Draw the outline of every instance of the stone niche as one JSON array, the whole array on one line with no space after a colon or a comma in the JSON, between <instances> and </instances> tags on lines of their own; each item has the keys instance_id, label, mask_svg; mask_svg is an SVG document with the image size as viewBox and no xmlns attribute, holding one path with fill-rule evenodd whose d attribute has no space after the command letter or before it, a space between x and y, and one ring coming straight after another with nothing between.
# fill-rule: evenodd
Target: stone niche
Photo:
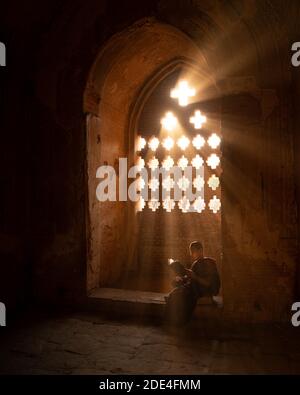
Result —
<instances>
[{"instance_id":1,"label":"stone niche","mask_svg":"<svg viewBox=\"0 0 300 395\"><path fill-rule=\"evenodd\" d=\"M137 247L144 241L138 237L145 238L145 257L147 257L147 266L152 253L149 248L154 251L155 242L153 238L150 246L146 240L148 225L142 226L145 232L140 229L140 225L146 218L141 218L135 213L134 205L129 202L98 202L95 191L99 182L95 177L98 166L106 164L117 168L119 157L127 157L129 166L133 165L135 160L134 145L140 122L144 122L142 113L150 96L167 76L176 80L182 68L196 69L201 78L206 80L209 87L215 88L215 83L211 81L205 65L204 59L199 50L188 37L173 27L150 20L145 20L122 33L113 37L101 51L91 71L85 94L85 110L87 114L87 148L89 209L88 214L88 291L98 287L118 286L132 273L136 274L141 261L141 250ZM183 243L180 258L186 261L188 243ZM161 251L158 264L160 266L166 253ZM207 94L212 94L211 89L207 89Z\"/></svg>"}]
</instances>

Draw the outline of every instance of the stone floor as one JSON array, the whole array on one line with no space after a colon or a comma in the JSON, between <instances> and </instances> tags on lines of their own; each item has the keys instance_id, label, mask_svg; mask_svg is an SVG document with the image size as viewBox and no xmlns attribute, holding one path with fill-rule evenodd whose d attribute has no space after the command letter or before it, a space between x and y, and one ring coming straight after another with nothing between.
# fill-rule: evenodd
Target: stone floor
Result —
<instances>
[{"instance_id":1,"label":"stone floor","mask_svg":"<svg viewBox=\"0 0 300 395\"><path fill-rule=\"evenodd\" d=\"M192 322L184 329L171 330L161 326L151 326L128 322L109 321L93 313L77 314L73 313L48 316L29 315L24 319L15 323L15 328L2 328L0 344L0 373L5 374L122 374L130 373L143 374L214 374L218 373L235 374L245 373L276 374L300 374L300 333L298 328L286 328L275 326L271 328L261 327L249 327L231 330L204 327L199 327L198 323Z\"/></svg>"}]
</instances>

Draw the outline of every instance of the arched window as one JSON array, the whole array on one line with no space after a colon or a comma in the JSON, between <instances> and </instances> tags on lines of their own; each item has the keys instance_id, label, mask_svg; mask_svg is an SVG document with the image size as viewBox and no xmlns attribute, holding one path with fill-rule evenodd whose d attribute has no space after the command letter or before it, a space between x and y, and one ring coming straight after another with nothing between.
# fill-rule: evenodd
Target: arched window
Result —
<instances>
[{"instance_id":1,"label":"arched window","mask_svg":"<svg viewBox=\"0 0 300 395\"><path fill-rule=\"evenodd\" d=\"M171 289L167 259L173 257L188 263L188 244L195 239L203 240L207 254L219 259L221 252L221 209L215 213L209 207L209 202L215 196L220 200L220 188L213 190L217 183L212 177L209 187L209 163L205 149L218 155L220 145L214 149L209 148L208 140L213 133L220 135L220 116L218 91L200 49L184 34L170 26L153 21L144 21L135 29L129 29L111 38L100 52L91 71L84 95L84 109L87 116L87 151L88 207L87 236L88 243L87 288L89 292L98 287L130 288L136 290L163 291ZM147 168L155 155L160 165L168 157L167 152L177 163L183 155L191 165L194 158L194 168L203 160L203 166L199 168L200 175L196 183L201 195L195 212L184 212L184 202L175 202L174 209L171 200L161 200L158 211L152 211L151 202L147 202L143 211L137 213L135 204L130 201L98 202L95 192L100 181L96 176L98 167L108 165L116 170L117 186L119 181L118 165L120 158L128 158L128 168L135 164L139 156ZM169 152L162 142L168 138L168 122L161 121L169 111L174 113L183 128L170 136L174 141L174 146ZM170 98L170 92L182 80L186 79L195 90L195 97L189 96L187 106L175 93ZM207 123L197 130L199 119L198 110L207 117ZM138 136L145 138L145 148L137 150ZM168 187L160 177L159 184L160 192ZM219 177L220 166L210 172ZM190 141L183 152L184 142L183 135ZM206 141L201 148L201 138L198 134ZM136 55L132 56L133 48ZM204 181L204 187L199 188ZM180 185L184 188L183 180Z\"/></svg>"},{"instance_id":2,"label":"arched window","mask_svg":"<svg viewBox=\"0 0 300 395\"><path fill-rule=\"evenodd\" d=\"M151 291L168 291L170 287L170 274L166 263L169 258L176 258L188 265L188 246L190 242L197 239L203 241L206 255L213 256L219 261L221 257L221 188L220 184L221 168L221 130L219 104L219 99L213 96L209 87L205 88L205 81L192 69L180 67L161 80L144 102L136 120L135 163L144 172L140 179L141 196L136 206L138 222L137 239L137 258L135 275L131 276L130 286L137 284L141 289Z\"/></svg>"}]
</instances>

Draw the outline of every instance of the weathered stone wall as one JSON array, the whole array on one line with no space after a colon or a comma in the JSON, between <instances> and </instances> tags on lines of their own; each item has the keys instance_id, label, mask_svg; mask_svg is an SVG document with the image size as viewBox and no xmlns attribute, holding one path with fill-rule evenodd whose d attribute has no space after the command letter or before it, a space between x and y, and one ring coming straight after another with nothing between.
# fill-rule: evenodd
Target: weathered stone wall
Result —
<instances>
[{"instance_id":1,"label":"weathered stone wall","mask_svg":"<svg viewBox=\"0 0 300 395\"><path fill-rule=\"evenodd\" d=\"M214 21L214 8L209 8L210 24L206 21L206 34L199 32L202 11L195 4L180 10L187 14L187 18L194 19L194 25L185 24L185 18L178 18L176 12L169 3L161 10L163 17L193 38L201 50L220 87L223 105L222 120L222 131L225 149L223 157L224 172L223 179L223 252L224 256L223 279L223 290L227 315L255 321L285 319L293 298L295 273L296 243L296 233L293 178L293 141L291 127L289 122L291 97L288 90L290 79L289 72L283 73L281 68L288 67L288 56L280 58L280 47L286 45L285 38L277 44L273 34L279 29L272 18L263 27L263 33L260 37L255 30L257 24L265 22L265 5L254 4L249 8L239 10L247 13L239 15L238 10L224 9L224 17L227 21ZM250 23L247 27L242 23L244 18ZM223 29L228 29L228 35L224 38ZM275 305L273 300L280 300Z\"/></svg>"},{"instance_id":2,"label":"weathered stone wall","mask_svg":"<svg viewBox=\"0 0 300 395\"><path fill-rule=\"evenodd\" d=\"M296 291L295 296L295 300L300 300L300 217L299 213L300 207L300 154L299 156L300 148L300 114L298 110L300 105L300 68L293 67L291 72L292 76L291 90L292 96L292 109L291 126L293 130L294 142L294 168L295 186L297 209L296 217L297 221L297 231L298 235L297 242L297 267L295 283L295 287ZM294 18L290 20L290 43L300 42L299 37L300 36L299 27L300 11L299 7L294 7L293 11L294 15Z\"/></svg>"},{"instance_id":3,"label":"weathered stone wall","mask_svg":"<svg viewBox=\"0 0 300 395\"><path fill-rule=\"evenodd\" d=\"M83 109L83 97L91 68L101 48L113 34L122 31L143 17L153 17L185 33L200 50L222 91L223 103L223 133L228 135L224 153L223 241L224 245L223 289L227 318L257 321L286 319L294 290L297 251L296 246L295 179L299 180L299 166L294 166L294 154L299 157L299 149L293 149L293 138L298 134L298 123L294 125L299 99L299 90L293 91L290 61L290 40L299 40L299 1L177 1L135 1L121 2L92 0L87 2L75 1L16 4L12 2L1 11L2 41L6 41L8 73L2 82L7 99L2 108L3 138L1 164L3 184L8 185L3 201L4 212L1 231L2 291L14 305L16 294L20 299L25 295L26 281L38 300L61 301L68 299L74 302L86 293L86 268L88 215L86 118ZM101 104L100 92L96 90L95 101ZM36 12L28 14L28 10L33 8ZM137 92L143 79L135 87ZM157 58L157 67L162 60ZM123 77L131 79L131 74Z\"/></svg>"}]
</instances>

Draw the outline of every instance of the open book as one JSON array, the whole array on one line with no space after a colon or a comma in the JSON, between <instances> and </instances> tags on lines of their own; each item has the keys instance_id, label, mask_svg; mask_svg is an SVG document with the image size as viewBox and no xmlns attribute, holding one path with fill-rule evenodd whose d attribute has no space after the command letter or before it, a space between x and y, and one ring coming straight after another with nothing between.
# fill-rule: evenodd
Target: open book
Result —
<instances>
[{"instance_id":1,"label":"open book","mask_svg":"<svg viewBox=\"0 0 300 395\"><path fill-rule=\"evenodd\" d=\"M179 261L171 259L168 259L168 264L171 269L172 270L173 270L176 275L182 277L187 274L187 270L185 268Z\"/></svg>"}]
</instances>

